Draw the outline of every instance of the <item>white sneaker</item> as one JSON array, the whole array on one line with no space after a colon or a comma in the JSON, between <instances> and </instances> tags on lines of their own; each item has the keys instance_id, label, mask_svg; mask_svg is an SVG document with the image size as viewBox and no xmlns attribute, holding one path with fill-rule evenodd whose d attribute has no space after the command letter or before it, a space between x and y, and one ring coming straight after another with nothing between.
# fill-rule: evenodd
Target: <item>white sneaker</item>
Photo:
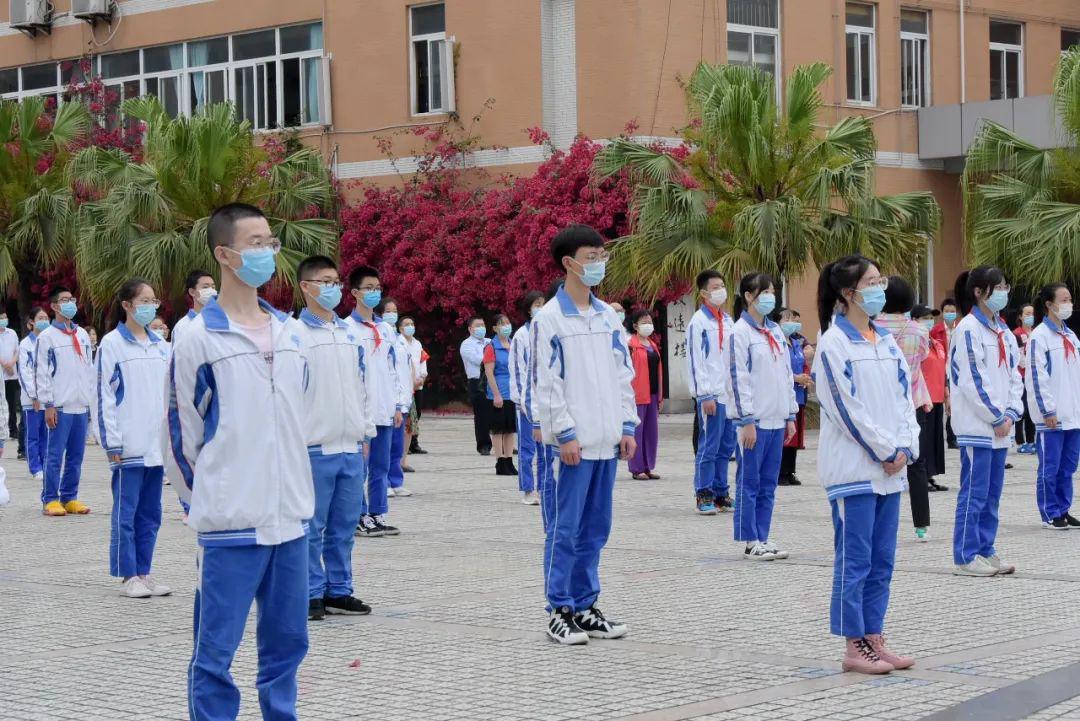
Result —
<instances>
[{"instance_id":1,"label":"white sneaker","mask_svg":"<svg viewBox=\"0 0 1080 721\"><path fill-rule=\"evenodd\" d=\"M781 550L770 541L766 541L763 545L767 551L772 553L776 559L785 559L789 557L789 552Z\"/></svg>"},{"instance_id":2,"label":"white sneaker","mask_svg":"<svg viewBox=\"0 0 1080 721\"><path fill-rule=\"evenodd\" d=\"M391 498L396 496L397 495L394 488L388 486L387 493L388 498Z\"/></svg>"},{"instance_id":3,"label":"white sneaker","mask_svg":"<svg viewBox=\"0 0 1080 721\"><path fill-rule=\"evenodd\" d=\"M534 491L532 492L524 492L522 498L521 503L525 505L535 506L540 505L539 495Z\"/></svg>"},{"instance_id":4,"label":"white sneaker","mask_svg":"<svg viewBox=\"0 0 1080 721\"><path fill-rule=\"evenodd\" d=\"M745 548L743 557L745 560L762 561L771 561L776 559L776 554L766 548L765 544L758 542L751 546Z\"/></svg>"},{"instance_id":5,"label":"white sneaker","mask_svg":"<svg viewBox=\"0 0 1080 721\"><path fill-rule=\"evenodd\" d=\"M144 585L150 592L152 596L166 596L171 595L172 589L166 585L158 583L151 575L140 577Z\"/></svg>"},{"instance_id":6,"label":"white sneaker","mask_svg":"<svg viewBox=\"0 0 1080 721\"><path fill-rule=\"evenodd\" d=\"M39 482L43 481L43 471L40 471L34 474L33 475L33 480Z\"/></svg>"},{"instance_id":7,"label":"white sneaker","mask_svg":"<svg viewBox=\"0 0 1080 721\"><path fill-rule=\"evenodd\" d=\"M959 564L954 567L953 575L983 577L995 576L999 572L988 560L981 556L976 556L972 561L966 564Z\"/></svg>"},{"instance_id":8,"label":"white sneaker","mask_svg":"<svg viewBox=\"0 0 1080 721\"><path fill-rule=\"evenodd\" d=\"M1008 575L1014 573L1016 569L1013 565L1007 563L1002 560L999 555L995 554L985 559L987 563L997 571L998 575Z\"/></svg>"},{"instance_id":9,"label":"white sneaker","mask_svg":"<svg viewBox=\"0 0 1080 721\"><path fill-rule=\"evenodd\" d=\"M10 493L4 482L3 478L0 478L0 506L6 506L10 501Z\"/></svg>"},{"instance_id":10,"label":"white sneaker","mask_svg":"<svg viewBox=\"0 0 1080 721\"><path fill-rule=\"evenodd\" d=\"M401 486L396 489L392 489L395 496L400 497L408 497L413 495L413 493L405 487Z\"/></svg>"},{"instance_id":11,"label":"white sneaker","mask_svg":"<svg viewBox=\"0 0 1080 721\"><path fill-rule=\"evenodd\" d=\"M142 579L137 576L133 576L123 583L121 587L120 595L129 598L148 598L153 595L152 591L143 583Z\"/></svg>"}]
</instances>

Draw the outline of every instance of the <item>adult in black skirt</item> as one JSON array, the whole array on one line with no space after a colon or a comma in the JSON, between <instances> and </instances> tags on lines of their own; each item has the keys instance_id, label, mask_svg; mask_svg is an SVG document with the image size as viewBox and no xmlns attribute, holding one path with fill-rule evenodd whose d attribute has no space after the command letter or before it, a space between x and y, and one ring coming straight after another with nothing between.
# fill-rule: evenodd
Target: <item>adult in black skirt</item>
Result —
<instances>
[{"instance_id":1,"label":"adult in black skirt","mask_svg":"<svg viewBox=\"0 0 1080 721\"><path fill-rule=\"evenodd\" d=\"M935 477L945 473L945 403L948 392L946 381L947 350L936 336L931 333L929 354L921 365L923 378L931 397L932 407L930 411L918 411L920 427L920 458L923 462L928 480L928 491L944 491L949 489L935 481ZM931 309L917 304L912 311L912 318L928 329L933 328L934 322Z\"/></svg>"}]
</instances>

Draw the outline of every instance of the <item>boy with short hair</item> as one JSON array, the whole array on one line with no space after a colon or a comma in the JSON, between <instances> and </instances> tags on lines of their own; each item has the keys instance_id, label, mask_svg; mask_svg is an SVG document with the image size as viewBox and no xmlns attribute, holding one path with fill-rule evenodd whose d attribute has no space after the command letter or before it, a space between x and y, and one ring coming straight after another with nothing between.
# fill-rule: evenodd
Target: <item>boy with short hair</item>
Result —
<instances>
[{"instance_id":1,"label":"boy with short hair","mask_svg":"<svg viewBox=\"0 0 1080 721\"><path fill-rule=\"evenodd\" d=\"M176 322L172 330L171 339L166 336L161 336L175 344L184 333L187 327L196 316L201 312L208 302L217 295L216 283L212 275L204 270L198 269L190 272L186 279L186 294L190 298L192 306L185 315Z\"/></svg>"},{"instance_id":2,"label":"boy with short hair","mask_svg":"<svg viewBox=\"0 0 1080 721\"><path fill-rule=\"evenodd\" d=\"M590 291L603 280L607 257L602 236L589 226L571 225L556 235L551 244L553 260L565 273L565 284L537 314L532 325L533 421L539 423L544 444L558 447L560 463L552 492L543 494L542 507L545 517L545 588L550 615L547 635L561 644L584 644L590 638L619 638L627 633L627 625L607 619L595 604L600 593L599 560L611 529L613 488L619 458L628 459L636 452L635 428L639 421L632 384L634 372L616 312Z\"/></svg>"},{"instance_id":3,"label":"boy with short hair","mask_svg":"<svg viewBox=\"0 0 1080 721\"><path fill-rule=\"evenodd\" d=\"M190 505L187 524L198 533L198 577L195 601L194 649L188 672L189 715L193 719L236 719L241 696L229 672L253 600L258 603L258 670L256 682L263 719L296 720L297 670L307 651L308 565L307 523L314 511L313 481L305 440L306 410L304 392L307 365L298 322L258 298L257 289L272 278L280 245L260 209L236 202L213 211L208 224L208 243L222 271L222 290L189 325L171 360L167 394L168 472L183 501Z\"/></svg>"}]
</instances>

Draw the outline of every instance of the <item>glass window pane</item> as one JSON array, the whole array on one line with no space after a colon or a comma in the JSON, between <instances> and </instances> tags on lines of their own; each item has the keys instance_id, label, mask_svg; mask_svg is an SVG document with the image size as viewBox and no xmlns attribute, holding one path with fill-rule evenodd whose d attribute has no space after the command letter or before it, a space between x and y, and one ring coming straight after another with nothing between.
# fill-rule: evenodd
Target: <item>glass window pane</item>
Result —
<instances>
[{"instance_id":1,"label":"glass window pane","mask_svg":"<svg viewBox=\"0 0 1080 721\"><path fill-rule=\"evenodd\" d=\"M873 72L873 67L870 53L871 49L871 42L868 36L863 35L861 38L861 55L860 59L861 77L861 100L868 102L872 101L872 93L871 84Z\"/></svg>"},{"instance_id":2,"label":"glass window pane","mask_svg":"<svg viewBox=\"0 0 1080 721\"><path fill-rule=\"evenodd\" d=\"M272 56L276 54L275 30L269 30L232 36L233 50L233 60L241 60Z\"/></svg>"},{"instance_id":3,"label":"glass window pane","mask_svg":"<svg viewBox=\"0 0 1080 721\"><path fill-rule=\"evenodd\" d=\"M859 36L855 33L847 33L846 38L846 66L847 98L850 100L858 100L858 55L857 48L859 40Z\"/></svg>"},{"instance_id":4,"label":"glass window pane","mask_svg":"<svg viewBox=\"0 0 1080 721\"><path fill-rule=\"evenodd\" d=\"M144 72L157 72L183 69L183 47L180 43L175 45L147 48L143 50Z\"/></svg>"},{"instance_id":5,"label":"glass window pane","mask_svg":"<svg viewBox=\"0 0 1080 721\"><path fill-rule=\"evenodd\" d=\"M1080 44L1080 31L1067 29L1062 29L1061 34L1061 50L1066 51Z\"/></svg>"},{"instance_id":6,"label":"glass window pane","mask_svg":"<svg viewBox=\"0 0 1080 721\"><path fill-rule=\"evenodd\" d=\"M57 63L48 63L31 66L26 66L21 69L22 75L22 90L30 90L57 86Z\"/></svg>"},{"instance_id":7,"label":"glass window pane","mask_svg":"<svg viewBox=\"0 0 1080 721\"><path fill-rule=\"evenodd\" d=\"M0 71L0 94L4 94L13 93L18 91L18 69L13 68Z\"/></svg>"},{"instance_id":8,"label":"glass window pane","mask_svg":"<svg viewBox=\"0 0 1080 721\"><path fill-rule=\"evenodd\" d=\"M437 41L429 43L431 74L430 84L431 88L431 110L441 110L443 106L442 98L443 76L443 52L445 41Z\"/></svg>"},{"instance_id":9,"label":"glass window pane","mask_svg":"<svg viewBox=\"0 0 1080 721\"><path fill-rule=\"evenodd\" d=\"M750 49L751 35L747 33L728 31L728 63L736 65L749 65L751 62Z\"/></svg>"},{"instance_id":10,"label":"glass window pane","mask_svg":"<svg viewBox=\"0 0 1080 721\"><path fill-rule=\"evenodd\" d=\"M855 3L848 3L846 7L846 25L874 28L874 19L873 6Z\"/></svg>"},{"instance_id":11,"label":"glass window pane","mask_svg":"<svg viewBox=\"0 0 1080 721\"><path fill-rule=\"evenodd\" d=\"M412 25L411 30L413 36L445 32L445 6L442 2L437 4L428 5L411 8Z\"/></svg>"},{"instance_id":12,"label":"glass window pane","mask_svg":"<svg viewBox=\"0 0 1080 721\"><path fill-rule=\"evenodd\" d=\"M61 73L61 84L66 86L74 83L79 84L87 82L87 74L83 67L89 67L90 61L88 58L83 60L69 60L61 61L60 65Z\"/></svg>"},{"instance_id":13,"label":"glass window pane","mask_svg":"<svg viewBox=\"0 0 1080 721\"><path fill-rule=\"evenodd\" d=\"M280 29L281 53L299 52L311 50L322 49L323 45L323 30L321 22L307 25L286 27Z\"/></svg>"},{"instance_id":14,"label":"glass window pane","mask_svg":"<svg viewBox=\"0 0 1080 721\"><path fill-rule=\"evenodd\" d=\"M227 62L229 57L228 52L228 38L216 38L208 40L188 42L188 65L194 67Z\"/></svg>"},{"instance_id":15,"label":"glass window pane","mask_svg":"<svg viewBox=\"0 0 1080 721\"><path fill-rule=\"evenodd\" d=\"M1015 52L1007 52L1005 55L1005 90L1007 98L1020 98L1020 79L1019 54Z\"/></svg>"},{"instance_id":16,"label":"glass window pane","mask_svg":"<svg viewBox=\"0 0 1080 721\"><path fill-rule=\"evenodd\" d=\"M134 75L138 75L140 71L139 56L139 51L135 50L127 52L101 56L101 66L102 76L106 78L114 78Z\"/></svg>"},{"instance_id":17,"label":"glass window pane","mask_svg":"<svg viewBox=\"0 0 1080 721\"><path fill-rule=\"evenodd\" d=\"M283 125L289 127L297 126L302 124L301 97L302 92L301 79L300 60L295 58L281 61L283 89Z\"/></svg>"},{"instance_id":18,"label":"glass window pane","mask_svg":"<svg viewBox=\"0 0 1080 721\"><path fill-rule=\"evenodd\" d=\"M308 58L303 61L304 84L303 93L303 105L304 109L303 120L305 124L321 123L321 107L320 102L321 80L321 60L317 58Z\"/></svg>"},{"instance_id":19,"label":"glass window pane","mask_svg":"<svg viewBox=\"0 0 1080 721\"><path fill-rule=\"evenodd\" d=\"M253 67L237 68L234 72L234 80L235 106L238 119L250 121L255 127L255 120L254 71Z\"/></svg>"},{"instance_id":20,"label":"glass window pane","mask_svg":"<svg viewBox=\"0 0 1080 721\"><path fill-rule=\"evenodd\" d=\"M415 105L417 113L425 113L430 111L428 85L429 77L427 41L417 41L413 42L414 50L415 74Z\"/></svg>"},{"instance_id":21,"label":"glass window pane","mask_svg":"<svg viewBox=\"0 0 1080 721\"><path fill-rule=\"evenodd\" d=\"M161 93L160 97L165 110L169 116L174 118L179 115L180 103L180 86L178 77L167 77L161 79Z\"/></svg>"},{"instance_id":22,"label":"glass window pane","mask_svg":"<svg viewBox=\"0 0 1080 721\"><path fill-rule=\"evenodd\" d=\"M990 21L990 41L994 43L1003 43L1007 44L1020 45L1022 41L1022 33L1021 24Z\"/></svg>"},{"instance_id":23,"label":"glass window pane","mask_svg":"<svg viewBox=\"0 0 1080 721\"><path fill-rule=\"evenodd\" d=\"M901 97L903 105L914 105L914 85L913 62L912 55L914 41L902 38L901 45Z\"/></svg>"},{"instance_id":24,"label":"glass window pane","mask_svg":"<svg viewBox=\"0 0 1080 721\"><path fill-rule=\"evenodd\" d=\"M778 5L777 0L728 0L727 7L727 19L729 23L771 28L778 28Z\"/></svg>"},{"instance_id":25,"label":"glass window pane","mask_svg":"<svg viewBox=\"0 0 1080 721\"><path fill-rule=\"evenodd\" d=\"M277 62L273 61L260 66L262 87L265 94L264 111L266 128L273 128L278 126L277 91Z\"/></svg>"},{"instance_id":26,"label":"glass window pane","mask_svg":"<svg viewBox=\"0 0 1080 721\"><path fill-rule=\"evenodd\" d=\"M990 100L1002 99L1004 96L1004 89L1002 73L1003 59L1004 52L1000 50L990 49Z\"/></svg>"},{"instance_id":27,"label":"glass window pane","mask_svg":"<svg viewBox=\"0 0 1080 721\"><path fill-rule=\"evenodd\" d=\"M754 36L754 65L758 68L774 77L776 76L776 38L772 35L762 34Z\"/></svg>"},{"instance_id":28,"label":"glass window pane","mask_svg":"<svg viewBox=\"0 0 1080 721\"><path fill-rule=\"evenodd\" d=\"M901 31L922 34L927 34L927 13L921 11L909 10L901 10Z\"/></svg>"}]
</instances>

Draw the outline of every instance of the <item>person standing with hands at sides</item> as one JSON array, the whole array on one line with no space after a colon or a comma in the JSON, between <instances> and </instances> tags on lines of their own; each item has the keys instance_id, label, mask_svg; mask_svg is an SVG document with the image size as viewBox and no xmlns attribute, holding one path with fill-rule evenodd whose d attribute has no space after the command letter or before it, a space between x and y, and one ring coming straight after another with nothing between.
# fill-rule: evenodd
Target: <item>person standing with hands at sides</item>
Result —
<instances>
[{"instance_id":1,"label":"person standing with hands at sides","mask_svg":"<svg viewBox=\"0 0 1080 721\"><path fill-rule=\"evenodd\" d=\"M364 537L375 537L400 535L399 529L385 523L385 515L388 511L388 486L393 438L395 431L403 425L406 399L398 370L395 334L385 321L375 316L375 308L379 307L382 299L381 281L377 270L368 266L358 266L349 273L349 287L356 307L346 321L355 333L364 351L367 391L370 397L373 419L376 425L376 435L369 443L367 489L362 506L362 515L355 534Z\"/></svg>"},{"instance_id":2,"label":"person standing with hands at sides","mask_svg":"<svg viewBox=\"0 0 1080 721\"><path fill-rule=\"evenodd\" d=\"M309 256L298 265L297 276L306 306L298 315L299 334L307 360L306 389L306 443L314 484L314 513L308 524L308 620L321 621L327 614L368 615L372 608L353 596L352 556L355 529L359 523L367 469L363 449L376 433L365 381L365 357L356 332L333 312L342 300L342 286L336 263L324 256Z\"/></svg>"},{"instance_id":3,"label":"person standing with hands at sides","mask_svg":"<svg viewBox=\"0 0 1080 721\"><path fill-rule=\"evenodd\" d=\"M953 335L959 318L957 302L951 298L947 298L941 302L941 322L935 325L931 332L931 337L939 343L945 349L946 355L950 354ZM958 448L956 436L952 429L951 418L952 414L951 403L951 393L947 392L945 402L947 448L954 449ZM945 382L949 383L948 373Z\"/></svg>"},{"instance_id":4,"label":"person standing with hands at sides","mask_svg":"<svg viewBox=\"0 0 1080 721\"><path fill-rule=\"evenodd\" d=\"M1021 378L1025 379L1027 363L1026 345L1035 325L1035 310L1033 305L1027 304L1021 307L1017 320L1016 326L1013 330L1019 350L1019 365ZM1021 402L1024 408L1022 419L1016 423L1015 438L1018 454L1035 454L1036 429L1028 408L1026 384Z\"/></svg>"},{"instance_id":5,"label":"person standing with hands at sides","mask_svg":"<svg viewBox=\"0 0 1080 721\"><path fill-rule=\"evenodd\" d=\"M19 338L16 331L9 327L9 319L6 312L0 309L0 366L5 384L5 396L9 410L7 418L10 438L18 439L18 453L23 454L25 450L19 427L20 417L20 385L18 375Z\"/></svg>"},{"instance_id":6,"label":"person standing with hands at sides","mask_svg":"<svg viewBox=\"0 0 1080 721\"><path fill-rule=\"evenodd\" d=\"M944 406L948 391L946 380L947 353L945 347L931 334L935 323L932 310L926 306L916 305L912 311L912 319L919 323L929 335L928 353L921 366L923 380L929 393L932 405L925 424L920 423L921 432L919 458L926 470L928 488L930 492L948 491L948 487L937 483L934 478L945 473L945 453ZM930 539L927 535L916 540L925 541Z\"/></svg>"},{"instance_id":7,"label":"person standing with hands at sides","mask_svg":"<svg viewBox=\"0 0 1080 721\"><path fill-rule=\"evenodd\" d=\"M42 495L43 513L49 516L90 513L90 508L77 499L88 428L89 410L93 395L94 371L91 359L90 339L84 330L72 322L78 310L74 295L65 287L57 287L49 294L55 321L39 335L35 350L34 384L36 398L44 409L46 453Z\"/></svg>"},{"instance_id":8,"label":"person standing with hands at sides","mask_svg":"<svg viewBox=\"0 0 1080 721\"><path fill-rule=\"evenodd\" d=\"M1044 286L1035 300L1034 317L1038 324L1028 340L1027 404L1037 427L1036 445L1039 462L1036 491L1036 498L1043 527L1052 530L1066 530L1080 526L1080 522L1069 513L1073 496L1073 480L1080 458L1080 341L1065 322L1072 317L1073 301L1070 291L1064 284L1057 283Z\"/></svg>"},{"instance_id":9,"label":"person standing with hands at sides","mask_svg":"<svg viewBox=\"0 0 1080 721\"><path fill-rule=\"evenodd\" d=\"M636 451L628 465L634 480L657 480L661 477L654 472L657 457L659 412L663 402L663 368L659 345L652 340L655 327L649 310L639 309L631 314L631 326L633 333L629 341L629 350L635 375L633 383L639 423L635 431Z\"/></svg>"},{"instance_id":10,"label":"person standing with hands at sides","mask_svg":"<svg viewBox=\"0 0 1080 721\"><path fill-rule=\"evenodd\" d=\"M787 342L779 326L768 318L775 308L776 297L772 277L762 273L749 273L741 279L735 310L738 317L732 332L729 366L737 437L738 473L733 527L735 540L746 543L743 558L750 560L770 560L788 558L788 553L769 541L773 512L784 443L794 436L798 408L794 391L794 378L787 349Z\"/></svg>"},{"instance_id":11,"label":"person standing with hands at sides","mask_svg":"<svg viewBox=\"0 0 1080 721\"><path fill-rule=\"evenodd\" d=\"M599 561L612 525L612 498L619 457L628 460L637 451L634 436L638 419L632 382L634 374L629 354L622 340L623 329L614 310L591 293L604 278L608 256L602 235L589 226L575 224L562 229L550 242L554 263L565 273L565 283L535 317L532 328L533 418L539 423L544 444L558 446L560 462L551 492L543 492L541 501L545 524L544 573L549 619L547 634L555 642L571 645L586 644L590 638L616 639L627 634L627 625L606 618L596 604L600 593Z\"/></svg>"},{"instance_id":12,"label":"person standing with hands at sides","mask_svg":"<svg viewBox=\"0 0 1080 721\"><path fill-rule=\"evenodd\" d=\"M388 298L381 303L381 313L376 317L388 326L390 333L387 338L392 344L392 359L401 389L403 399L401 402L403 418L407 418L410 412L413 395L411 388L411 373L407 360L407 351L398 330L399 313L396 301ZM403 463L406 447L405 440L406 422L404 421L392 431L388 475L388 496L394 497L399 495L403 497L412 496L411 492L404 487L404 474Z\"/></svg>"},{"instance_id":13,"label":"person standing with hands at sides","mask_svg":"<svg viewBox=\"0 0 1080 721\"><path fill-rule=\"evenodd\" d=\"M1008 304L1010 286L1000 268L986 265L961 273L956 282L955 293L964 317L957 325L952 338L949 368L952 391L953 425L961 452L960 488L957 500L953 543L954 575L989 576L1014 573L1015 567L1001 560L994 546L998 525L998 508L1003 486L1006 459L1014 425L1021 417L1022 382L1018 365L1018 351L1014 336L998 315Z\"/></svg>"},{"instance_id":14,"label":"person standing with hands at sides","mask_svg":"<svg viewBox=\"0 0 1080 721\"><path fill-rule=\"evenodd\" d=\"M305 379L309 371L298 322L260 299L256 291L273 277L280 244L260 209L235 202L214 210L207 225L208 244L221 270L221 291L189 325L171 357L167 391L168 473L182 500L190 506L187 524L198 533L197 578L194 614L194 649L188 669L188 709L191 720L236 720L241 697L229 670L253 601L257 603L258 669L255 680L263 719L296 721L297 670L308 649L308 541L305 528L314 511L314 489L305 439Z\"/></svg>"},{"instance_id":15,"label":"person standing with hands at sides","mask_svg":"<svg viewBox=\"0 0 1080 721\"><path fill-rule=\"evenodd\" d=\"M468 336L462 341L459 350L466 374L470 402L473 410L474 431L477 451L480 455L487 456L492 452L492 446L489 429L490 402L485 393L482 380L484 351L490 341L486 336L486 327L483 319L477 316L468 318L467 324Z\"/></svg>"},{"instance_id":16,"label":"person standing with hands at sides","mask_svg":"<svg viewBox=\"0 0 1080 721\"><path fill-rule=\"evenodd\" d=\"M509 364L511 399L517 410L517 433L519 473L519 489L522 494L522 503L526 505L540 505L540 492L552 488L554 453L552 448L540 442L538 424L534 422L531 412L533 388L531 384L531 331L533 319L545 303L544 295L537 291L530 291L520 301L520 310L527 319L512 336Z\"/></svg>"},{"instance_id":17,"label":"person standing with hands at sides","mask_svg":"<svg viewBox=\"0 0 1080 721\"><path fill-rule=\"evenodd\" d=\"M200 269L191 271L186 278L186 293L192 305L186 314L175 323L172 333L172 343L177 342L183 334L187 326L205 307L207 303L217 295L216 283L212 275L208 272Z\"/></svg>"},{"instance_id":18,"label":"person standing with hands at sides","mask_svg":"<svg viewBox=\"0 0 1080 721\"><path fill-rule=\"evenodd\" d=\"M723 277L718 271L710 269L697 274L696 283L700 304L687 327L687 364L690 392L695 400L697 419L694 483L696 511L702 515L713 515L731 508L728 474L730 460L736 444L736 426L731 416L735 413L730 406L730 351L734 322L724 309L728 295Z\"/></svg>"},{"instance_id":19,"label":"person standing with hands at sides","mask_svg":"<svg viewBox=\"0 0 1080 721\"><path fill-rule=\"evenodd\" d=\"M398 320L398 329L404 351L405 367L402 372L409 381L406 387L409 398L409 410L405 422L404 448L406 457L417 452L414 441L419 432L419 423L420 415L418 395L422 389L428 376L428 363L429 358L420 341L415 338L416 329L415 320L408 315ZM400 463L403 473L411 473L415 471L403 457ZM394 494L398 496L409 496L413 494L401 485Z\"/></svg>"},{"instance_id":20,"label":"person standing with hands at sides","mask_svg":"<svg viewBox=\"0 0 1080 721\"><path fill-rule=\"evenodd\" d=\"M915 660L895 654L886 646L883 632L895 557L901 495L905 485L907 465L916 459L920 432L912 400L911 377L905 356L888 329L871 321L886 305L886 289L894 281L881 275L876 263L855 254L826 265L820 273L818 294L818 310L821 333L813 369L821 407L821 426L817 458L819 475L831 507L834 535L834 572L830 608L831 632L846 639L842 670L876 675L913 666Z\"/></svg>"},{"instance_id":21,"label":"person standing with hands at sides","mask_svg":"<svg viewBox=\"0 0 1080 721\"><path fill-rule=\"evenodd\" d=\"M29 472L35 481L42 482L45 457L45 444L46 428L44 418L44 410L37 398L34 377L36 370L35 354L37 341L40 334L50 327L49 315L44 308L32 308L26 324L27 335L20 341L19 352L18 374L21 387L21 404L23 415L22 429L23 427L25 453Z\"/></svg>"},{"instance_id":22,"label":"person standing with hands at sides","mask_svg":"<svg viewBox=\"0 0 1080 721\"><path fill-rule=\"evenodd\" d=\"M489 428L494 452L497 456L496 475L518 476L518 469L514 466L513 455L517 422L517 410L511 398L510 361L512 328L509 317L500 312L494 318L495 338L484 349L483 366L487 381L487 396L492 405Z\"/></svg>"},{"instance_id":23,"label":"person standing with hands at sides","mask_svg":"<svg viewBox=\"0 0 1080 721\"><path fill-rule=\"evenodd\" d=\"M113 501L109 542L110 575L122 579L121 595L130 598L171 595L170 588L154 580L150 573L162 513L163 453L161 441L165 390L169 356L162 339L148 328L159 305L153 288L142 278L132 278L122 285L117 295L116 328L104 336L96 359L97 413L98 436L111 468Z\"/></svg>"},{"instance_id":24,"label":"person standing with hands at sides","mask_svg":"<svg viewBox=\"0 0 1080 721\"><path fill-rule=\"evenodd\" d=\"M811 359L807 358L808 342L802 334L801 314L796 309L786 308L780 311L780 329L788 340L788 352L794 380L794 390L798 407L795 434L784 443L778 485L799 486L801 482L796 475L797 452L805 447L804 439L805 427L805 408L810 381L809 370Z\"/></svg>"}]
</instances>

